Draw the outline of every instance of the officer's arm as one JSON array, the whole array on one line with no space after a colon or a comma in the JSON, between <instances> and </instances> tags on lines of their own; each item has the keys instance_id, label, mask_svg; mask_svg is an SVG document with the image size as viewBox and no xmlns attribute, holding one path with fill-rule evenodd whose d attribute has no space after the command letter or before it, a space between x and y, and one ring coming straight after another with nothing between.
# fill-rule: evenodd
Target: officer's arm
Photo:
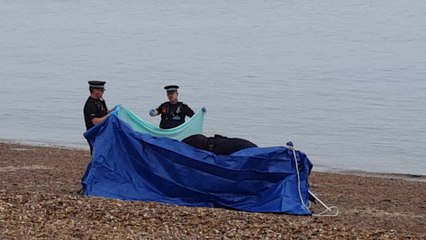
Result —
<instances>
[{"instance_id":1,"label":"officer's arm","mask_svg":"<svg viewBox=\"0 0 426 240\"><path fill-rule=\"evenodd\" d=\"M97 108L95 104L89 104L87 107L87 112L90 118L91 118L91 122L95 125L96 125L103 121L107 118L109 114L107 114L101 117L97 116L99 113Z\"/></svg>"},{"instance_id":2,"label":"officer's arm","mask_svg":"<svg viewBox=\"0 0 426 240\"><path fill-rule=\"evenodd\" d=\"M96 125L103 121L107 118L108 118L109 115L108 114L102 117L96 117L91 119L92 123L95 125Z\"/></svg>"},{"instance_id":3,"label":"officer's arm","mask_svg":"<svg viewBox=\"0 0 426 240\"><path fill-rule=\"evenodd\" d=\"M160 109L162 109L164 104L163 102L158 108L154 109L154 108L149 110L149 115L153 117L154 117L161 114Z\"/></svg>"},{"instance_id":4,"label":"officer's arm","mask_svg":"<svg viewBox=\"0 0 426 240\"><path fill-rule=\"evenodd\" d=\"M194 111L187 105L185 105L186 107L186 114L188 117L192 117L194 115Z\"/></svg>"}]
</instances>

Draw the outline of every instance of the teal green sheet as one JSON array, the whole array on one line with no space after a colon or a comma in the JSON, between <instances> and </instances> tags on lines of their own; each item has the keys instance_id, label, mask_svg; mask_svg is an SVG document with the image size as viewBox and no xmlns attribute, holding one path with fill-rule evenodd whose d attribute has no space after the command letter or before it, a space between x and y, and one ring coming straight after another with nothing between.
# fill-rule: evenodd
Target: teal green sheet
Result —
<instances>
[{"instance_id":1,"label":"teal green sheet","mask_svg":"<svg viewBox=\"0 0 426 240\"><path fill-rule=\"evenodd\" d=\"M116 115L121 120L129 124L132 128L135 131L161 137L167 137L172 139L181 140L189 136L196 134L203 134L203 127L205 112L199 111L194 114L191 118L187 118L184 124L174 128L170 129L162 129L145 120L144 120L126 108L118 104L114 109L115 110L111 113Z\"/></svg>"}]
</instances>

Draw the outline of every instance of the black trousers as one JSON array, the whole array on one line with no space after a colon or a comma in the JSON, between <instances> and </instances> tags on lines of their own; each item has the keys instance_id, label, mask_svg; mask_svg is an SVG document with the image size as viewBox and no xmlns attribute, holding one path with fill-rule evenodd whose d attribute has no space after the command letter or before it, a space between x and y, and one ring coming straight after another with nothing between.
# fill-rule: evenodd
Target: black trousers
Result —
<instances>
[{"instance_id":1,"label":"black trousers","mask_svg":"<svg viewBox=\"0 0 426 240\"><path fill-rule=\"evenodd\" d=\"M93 150L93 146L89 143L91 142L87 141L89 145L90 149L90 153L92 156Z\"/></svg>"}]
</instances>

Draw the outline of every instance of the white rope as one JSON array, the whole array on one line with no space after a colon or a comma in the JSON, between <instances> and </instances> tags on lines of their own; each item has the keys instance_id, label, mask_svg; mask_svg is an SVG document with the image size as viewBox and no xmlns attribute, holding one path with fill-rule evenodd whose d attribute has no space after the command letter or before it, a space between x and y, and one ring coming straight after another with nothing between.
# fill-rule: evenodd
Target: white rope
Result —
<instances>
[{"instance_id":1,"label":"white rope","mask_svg":"<svg viewBox=\"0 0 426 240\"><path fill-rule=\"evenodd\" d=\"M300 200L303 206L308 210L310 210L311 205L309 202L309 206L306 206L301 193L301 188L300 173L298 167L297 159L296 154L296 148L293 146L286 145L285 147L291 150L292 150L294 158L295 165L298 181L298 192ZM308 189L308 193L312 195L318 202L326 208L327 209L318 214L313 214L311 215L315 217L326 216L337 216L338 214L338 207L334 206L329 207L325 204L315 195L309 190ZM332 213L334 208L336 213Z\"/></svg>"},{"instance_id":2,"label":"white rope","mask_svg":"<svg viewBox=\"0 0 426 240\"><path fill-rule=\"evenodd\" d=\"M294 146L290 146L286 145L287 148L292 150L294 158L295 166L297 174L298 186L298 192L300 200L303 206L308 210L309 210L309 208L305 203L303 200L303 198L301 192L301 186L300 175L297 162L296 152L296 148Z\"/></svg>"},{"instance_id":3,"label":"white rope","mask_svg":"<svg viewBox=\"0 0 426 240\"><path fill-rule=\"evenodd\" d=\"M314 194L309 190L308 189L309 194L311 194L320 204L326 208L327 209L317 214L313 214L312 216L316 217L333 216L331 217L338 216L339 209L335 206L328 207L325 203L324 203ZM333 211L334 210L336 211Z\"/></svg>"}]
</instances>

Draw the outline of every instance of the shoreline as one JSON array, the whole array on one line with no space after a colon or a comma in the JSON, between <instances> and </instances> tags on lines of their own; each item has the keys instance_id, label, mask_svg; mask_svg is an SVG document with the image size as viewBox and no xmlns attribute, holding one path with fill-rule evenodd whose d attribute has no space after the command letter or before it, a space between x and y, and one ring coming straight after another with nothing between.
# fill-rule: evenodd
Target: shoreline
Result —
<instances>
[{"instance_id":1,"label":"shoreline","mask_svg":"<svg viewBox=\"0 0 426 240\"><path fill-rule=\"evenodd\" d=\"M319 170L315 169L315 165L313 162L314 166L313 171L323 173L329 173L345 175L365 176L383 178L391 178L400 179L412 181L417 181L426 182L426 175L405 173L394 173L374 172L370 172L361 170L329 169L322 167ZM89 151L89 148L77 147L63 145L57 144L53 144L37 142L15 140L5 139L0 139L0 143L9 144L13 144L31 147L39 147L54 148L70 150L81 151Z\"/></svg>"},{"instance_id":2,"label":"shoreline","mask_svg":"<svg viewBox=\"0 0 426 240\"><path fill-rule=\"evenodd\" d=\"M215 208L206 208L174 206L156 202L130 201L82 196L76 193L81 187L81 179L90 160L89 151L73 149L26 145L0 142L0 233L4 239L43 239L56 238L79 239L114 239L121 238L138 239L142 238L155 239L189 239L202 238L225 239L287 239L291 238L304 239L332 238L337 239L426 239L426 199L426 182L401 179L401 176L387 175L374 176L362 174L354 175L344 173L312 172L309 178L311 191L323 202L330 207L335 205L339 210L339 214L334 217L294 216L282 214L255 213ZM319 202L312 204L311 209L316 215L325 209Z\"/></svg>"}]
</instances>

